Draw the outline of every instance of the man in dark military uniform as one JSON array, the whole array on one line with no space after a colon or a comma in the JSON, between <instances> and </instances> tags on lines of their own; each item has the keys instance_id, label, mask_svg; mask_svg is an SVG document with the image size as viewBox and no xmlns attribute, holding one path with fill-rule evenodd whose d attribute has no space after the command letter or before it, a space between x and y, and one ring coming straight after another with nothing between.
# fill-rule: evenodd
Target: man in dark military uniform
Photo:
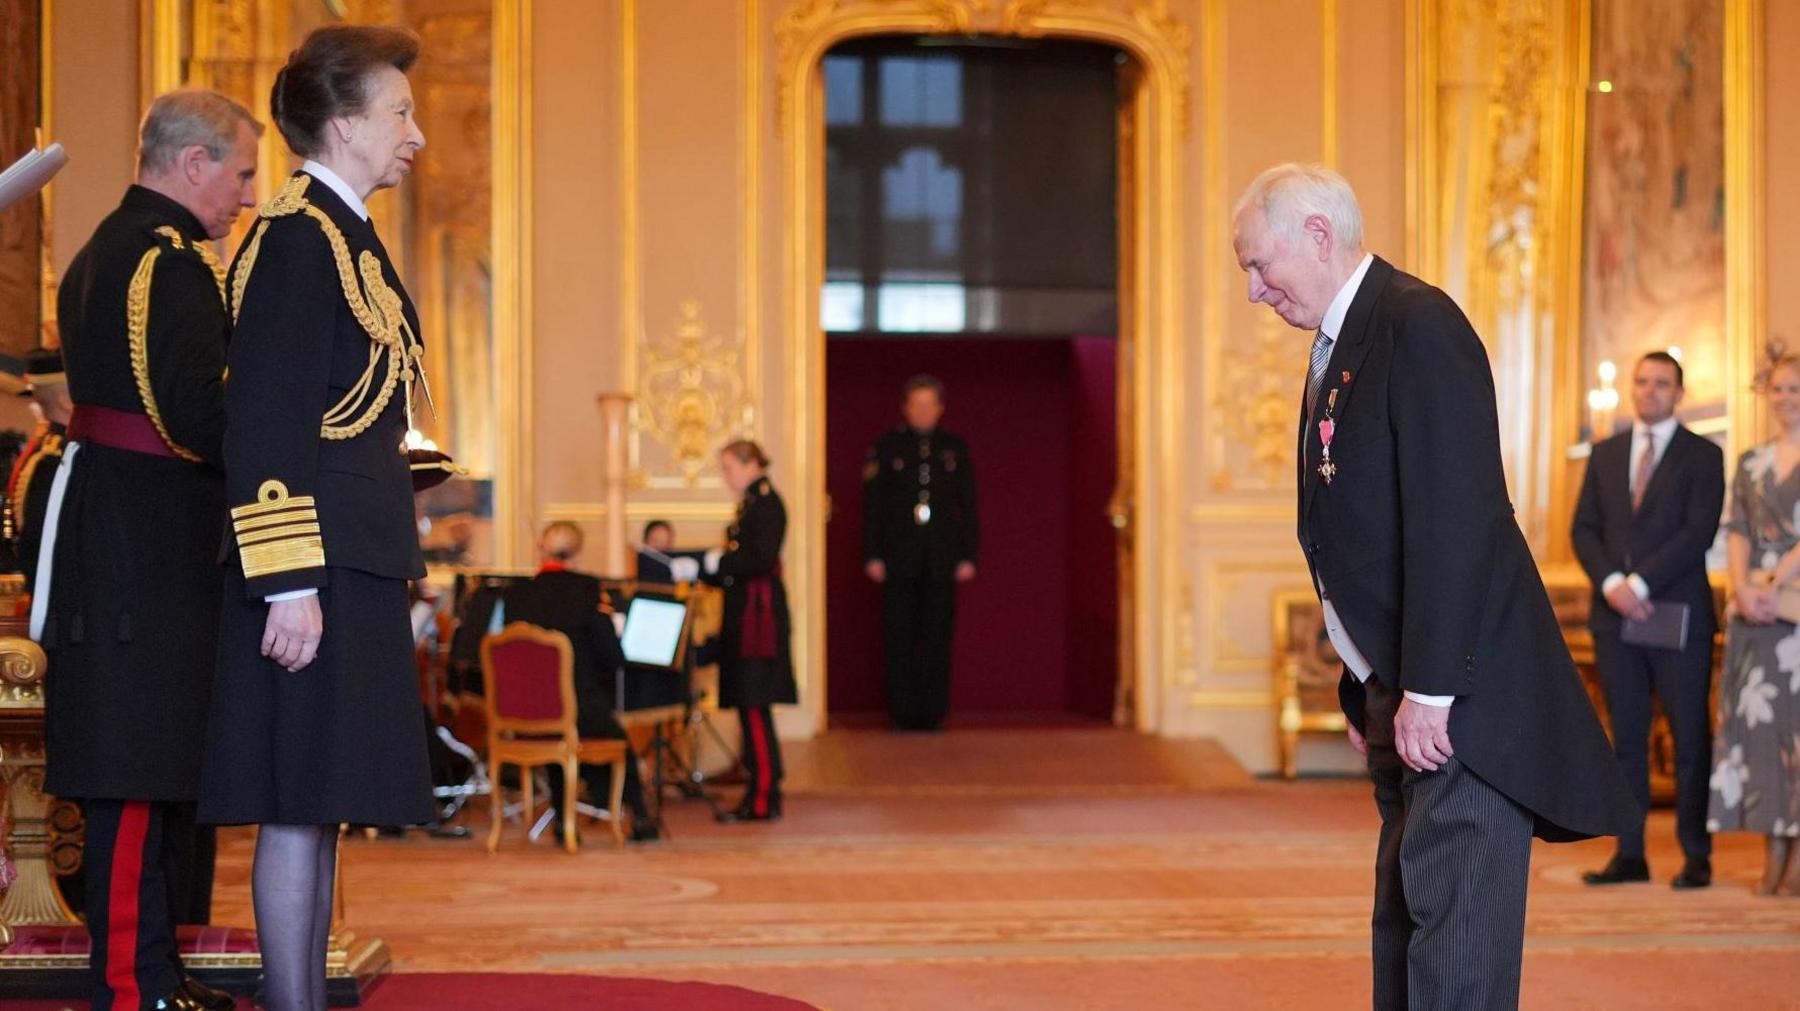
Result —
<instances>
[{"instance_id":1,"label":"man in dark military uniform","mask_svg":"<svg viewBox=\"0 0 1800 1011\"><path fill-rule=\"evenodd\" d=\"M28 590L34 583L46 509L54 480L62 459L72 407L60 352L42 349L31 351L25 363L26 394L32 396L44 420L22 451L12 471L7 490L4 521L10 538L14 541L19 568L26 576Z\"/></svg>"},{"instance_id":2,"label":"man in dark military uniform","mask_svg":"<svg viewBox=\"0 0 1800 1011\"><path fill-rule=\"evenodd\" d=\"M243 107L212 92L182 91L157 98L142 125L137 181L73 260L60 287L58 307L73 410L64 462L51 493L32 615L32 633L48 651L46 791L83 803L86 821L85 868L92 1007L97 1010L232 1008L232 998L189 979L179 960L174 925L207 918L212 874L212 834L195 823L204 729L216 660L222 581L216 564L225 517L223 380L229 327L220 262L206 243L228 235L241 209L252 206L259 125Z\"/></svg>"},{"instance_id":3,"label":"man in dark military uniform","mask_svg":"<svg viewBox=\"0 0 1800 1011\"><path fill-rule=\"evenodd\" d=\"M884 625L887 693L890 717L898 730L939 730L948 712L951 650L957 585L976 576L978 528L974 471L965 441L937 427L945 409L944 386L932 376L917 376L905 385L903 408L906 424L887 433L871 448L864 469L864 527L866 571L870 579L885 586Z\"/></svg>"}]
</instances>

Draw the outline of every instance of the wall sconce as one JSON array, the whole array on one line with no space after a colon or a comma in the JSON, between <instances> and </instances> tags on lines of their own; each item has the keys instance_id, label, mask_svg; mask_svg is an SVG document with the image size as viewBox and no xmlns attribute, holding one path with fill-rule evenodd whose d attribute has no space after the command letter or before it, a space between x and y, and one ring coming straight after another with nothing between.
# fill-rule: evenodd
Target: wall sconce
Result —
<instances>
[{"instance_id":1,"label":"wall sconce","mask_svg":"<svg viewBox=\"0 0 1800 1011\"><path fill-rule=\"evenodd\" d=\"M1611 435L1615 414L1620 402L1620 395L1616 388L1617 368L1612 361L1601 361L1597 370L1599 386L1588 391L1587 400L1590 416L1590 442L1597 442Z\"/></svg>"}]
</instances>

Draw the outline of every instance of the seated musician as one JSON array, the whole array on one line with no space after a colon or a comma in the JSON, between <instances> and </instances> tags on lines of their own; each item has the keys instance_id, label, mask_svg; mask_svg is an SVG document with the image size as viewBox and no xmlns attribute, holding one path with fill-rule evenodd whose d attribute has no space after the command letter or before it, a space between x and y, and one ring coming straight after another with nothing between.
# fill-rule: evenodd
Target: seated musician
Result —
<instances>
[{"instance_id":1,"label":"seated musician","mask_svg":"<svg viewBox=\"0 0 1800 1011\"><path fill-rule=\"evenodd\" d=\"M504 601L506 622L521 621L566 634L572 643L579 732L583 738L627 739L614 714L617 680L625 661L612 620L601 609L601 585L598 578L574 571L568 566L581 551L584 535L573 523L555 522L546 527L540 539L540 572L531 579L508 589ZM631 812L633 824L628 836L634 843L658 839L658 826L647 810L636 758L627 761L622 802ZM583 764L580 771L591 797L602 802L610 793L610 768ZM553 770L550 780L553 807L560 813L564 790L561 773Z\"/></svg>"}]
</instances>

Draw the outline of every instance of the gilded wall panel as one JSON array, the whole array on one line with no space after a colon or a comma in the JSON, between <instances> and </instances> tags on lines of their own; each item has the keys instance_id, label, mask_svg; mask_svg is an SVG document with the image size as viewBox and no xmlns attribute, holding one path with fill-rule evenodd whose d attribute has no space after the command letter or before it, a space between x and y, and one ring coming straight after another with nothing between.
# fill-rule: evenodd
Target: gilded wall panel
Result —
<instances>
[{"instance_id":1,"label":"gilded wall panel","mask_svg":"<svg viewBox=\"0 0 1800 1011\"><path fill-rule=\"evenodd\" d=\"M17 357L39 345L45 202L35 198L20 201L0 213L0 352ZM8 54L7 72L0 75L0 169L37 146L40 121L40 45L41 39L40 0L0 0L0 51Z\"/></svg>"},{"instance_id":2,"label":"gilded wall panel","mask_svg":"<svg viewBox=\"0 0 1800 1011\"><path fill-rule=\"evenodd\" d=\"M752 365L740 286L744 255L741 228L748 196L744 190L742 49L747 44L738 13L723 17L718 5L702 0L672 0L636 6L632 62L637 72L625 95L636 123L630 191L638 264L624 266L636 274L639 303L630 311L635 403L631 479L641 490L720 489L714 457L719 445L756 429L747 376Z\"/></svg>"}]
</instances>

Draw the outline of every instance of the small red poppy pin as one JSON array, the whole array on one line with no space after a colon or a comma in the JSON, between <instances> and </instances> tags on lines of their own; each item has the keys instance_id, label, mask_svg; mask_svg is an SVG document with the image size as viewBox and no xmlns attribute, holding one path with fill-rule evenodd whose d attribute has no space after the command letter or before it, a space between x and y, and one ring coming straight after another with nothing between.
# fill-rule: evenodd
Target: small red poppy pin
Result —
<instances>
[{"instance_id":1,"label":"small red poppy pin","mask_svg":"<svg viewBox=\"0 0 1800 1011\"><path fill-rule=\"evenodd\" d=\"M1352 379L1352 375L1350 371L1346 370L1341 373L1342 378L1342 382L1346 384L1350 383Z\"/></svg>"}]
</instances>

